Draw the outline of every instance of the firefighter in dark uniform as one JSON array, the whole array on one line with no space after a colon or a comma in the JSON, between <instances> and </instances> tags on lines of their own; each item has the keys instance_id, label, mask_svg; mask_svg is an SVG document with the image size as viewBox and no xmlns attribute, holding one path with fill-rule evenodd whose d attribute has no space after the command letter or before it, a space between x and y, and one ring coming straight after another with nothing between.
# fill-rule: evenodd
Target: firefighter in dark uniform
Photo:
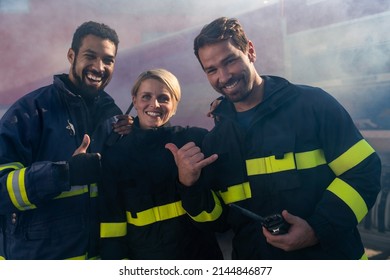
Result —
<instances>
[{"instance_id":1,"label":"firefighter in dark uniform","mask_svg":"<svg viewBox=\"0 0 390 280\"><path fill-rule=\"evenodd\" d=\"M99 223L97 215L97 182L100 172L100 154L107 137L111 134L115 116L120 115L121 123L116 124L119 133L128 132L128 117L124 115L104 89L111 79L114 68L119 40L115 31L104 24L93 22L87 22L78 27L74 34L71 47L68 52L68 59L71 64L69 74L54 75L53 84L38 89L22 97L10 107L1 120L0 125L0 259L85 259L98 258L99 230Z\"/></svg>"},{"instance_id":2,"label":"firefighter in dark uniform","mask_svg":"<svg viewBox=\"0 0 390 280\"><path fill-rule=\"evenodd\" d=\"M191 127L169 126L169 120L176 111L181 95L179 83L174 75L163 69L153 69L140 74L132 90L133 103L137 113L131 133L122 138L102 155L103 173L102 183L99 187L101 202L101 255L103 259L219 259L223 256L213 233L200 230L194 224L183 208L176 186L177 170L173 157L165 147L166 143L172 142L179 146L191 141L200 145L207 131L201 128Z\"/></svg>"},{"instance_id":3,"label":"firefighter in dark uniform","mask_svg":"<svg viewBox=\"0 0 390 280\"><path fill-rule=\"evenodd\" d=\"M194 42L195 53L212 87L224 97L213 113L216 119L216 125L205 138L202 147L204 157L200 156L195 145L185 145L180 149L170 146L179 167L179 178L183 207L201 227L216 230L232 229L234 233L232 259L367 259L357 226L374 204L380 188L381 164L378 155L362 136L346 111L335 99L321 89L302 85L295 85L280 77L260 76L255 69L256 52L253 43L248 40L239 22L235 19L219 18L204 27ZM287 234L271 234L261 224L230 204L237 205L263 217L280 213L289 226Z\"/></svg>"}]
</instances>

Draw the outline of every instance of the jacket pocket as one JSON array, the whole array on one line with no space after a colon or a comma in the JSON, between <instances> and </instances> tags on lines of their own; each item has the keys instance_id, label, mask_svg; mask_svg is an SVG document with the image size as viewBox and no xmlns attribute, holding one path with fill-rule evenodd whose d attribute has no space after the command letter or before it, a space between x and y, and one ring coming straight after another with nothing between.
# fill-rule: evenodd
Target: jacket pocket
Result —
<instances>
[{"instance_id":1,"label":"jacket pocket","mask_svg":"<svg viewBox=\"0 0 390 280\"><path fill-rule=\"evenodd\" d=\"M55 217L51 220L45 220L33 222L28 224L25 230L25 235L27 240L32 240L47 239L55 237L62 237L68 235L79 234L85 231L87 227L86 223L86 219L81 215L67 215L69 216Z\"/></svg>"}]
</instances>

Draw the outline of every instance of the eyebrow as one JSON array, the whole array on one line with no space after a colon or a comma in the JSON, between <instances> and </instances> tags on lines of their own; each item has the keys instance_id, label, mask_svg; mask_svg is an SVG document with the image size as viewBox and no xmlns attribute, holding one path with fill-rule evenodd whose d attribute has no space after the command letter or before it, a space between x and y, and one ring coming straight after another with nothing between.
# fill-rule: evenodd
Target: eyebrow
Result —
<instances>
[{"instance_id":1,"label":"eyebrow","mask_svg":"<svg viewBox=\"0 0 390 280\"><path fill-rule=\"evenodd\" d=\"M97 55L97 52L91 49L87 49L82 53L92 54ZM111 58L111 59L115 59L115 56L111 55L104 55L104 57Z\"/></svg>"},{"instance_id":2,"label":"eyebrow","mask_svg":"<svg viewBox=\"0 0 390 280\"><path fill-rule=\"evenodd\" d=\"M227 56L221 61L223 65L227 60L238 57L234 54L230 54ZM216 66L212 65L208 67L204 67L203 70L205 71L216 68Z\"/></svg>"},{"instance_id":3,"label":"eyebrow","mask_svg":"<svg viewBox=\"0 0 390 280\"><path fill-rule=\"evenodd\" d=\"M91 53L95 54L97 53L93 50L91 49L87 49L83 52L86 53Z\"/></svg>"}]
</instances>

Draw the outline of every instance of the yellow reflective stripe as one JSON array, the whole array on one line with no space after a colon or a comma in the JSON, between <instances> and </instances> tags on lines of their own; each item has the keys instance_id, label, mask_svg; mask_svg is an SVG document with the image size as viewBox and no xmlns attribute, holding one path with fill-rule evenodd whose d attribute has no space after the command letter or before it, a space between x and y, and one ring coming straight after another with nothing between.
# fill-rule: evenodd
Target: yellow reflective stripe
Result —
<instances>
[{"instance_id":1,"label":"yellow reflective stripe","mask_svg":"<svg viewBox=\"0 0 390 280\"><path fill-rule=\"evenodd\" d=\"M210 213L205 211L203 211L199 214L196 216L191 216L192 219L198 222L208 222L217 220L221 215L222 213L222 207L220 202L216 194L212 191L213 198L215 203L215 207L214 208Z\"/></svg>"},{"instance_id":2,"label":"yellow reflective stripe","mask_svg":"<svg viewBox=\"0 0 390 280\"><path fill-rule=\"evenodd\" d=\"M186 214L185 210L183 209L181 201L177 201L166 205L158 206L136 213L136 218L133 218L130 212L126 212L127 222L136 226L143 226L161 221L166 220L180 216Z\"/></svg>"},{"instance_id":3,"label":"yellow reflective stripe","mask_svg":"<svg viewBox=\"0 0 390 280\"><path fill-rule=\"evenodd\" d=\"M24 179L26 168L21 168L23 169L16 170L9 173L7 177L7 190L11 200L15 207L22 211L36 208L36 206L29 201L27 195Z\"/></svg>"},{"instance_id":4,"label":"yellow reflective stripe","mask_svg":"<svg viewBox=\"0 0 390 280\"><path fill-rule=\"evenodd\" d=\"M64 259L67 260L86 260L87 258L87 254L83 255L75 257Z\"/></svg>"},{"instance_id":5,"label":"yellow reflective stripe","mask_svg":"<svg viewBox=\"0 0 390 280\"><path fill-rule=\"evenodd\" d=\"M269 174L283 171L297 169L303 169L314 168L320 165L327 164L324 155L323 150L317 148L316 150L298 153L292 153L292 152L284 154L284 157L280 159L276 159L275 155L271 156L262 158L258 158L246 160L247 174L249 176L265 174Z\"/></svg>"},{"instance_id":6,"label":"yellow reflective stripe","mask_svg":"<svg viewBox=\"0 0 390 280\"><path fill-rule=\"evenodd\" d=\"M94 183L90 185L90 197L93 198L98 197L98 187L96 183Z\"/></svg>"},{"instance_id":7,"label":"yellow reflective stripe","mask_svg":"<svg viewBox=\"0 0 390 280\"><path fill-rule=\"evenodd\" d=\"M18 162L11 163L0 165L0 171L7 169L20 169L10 172L7 178L7 189L12 202L19 210L33 209L37 207L30 203L27 196L24 179L26 168L23 168L22 164ZM70 191L65 191L53 199L56 199L70 197L84 194L89 192L87 184L82 186L72 186ZM96 182L90 186L90 197L98 197L98 188Z\"/></svg>"},{"instance_id":8,"label":"yellow reflective stripe","mask_svg":"<svg viewBox=\"0 0 390 280\"><path fill-rule=\"evenodd\" d=\"M9 163L0 165L0 171L2 171L6 169L14 169L12 170L20 169L24 167L22 163L18 162L11 162L13 163Z\"/></svg>"},{"instance_id":9,"label":"yellow reflective stripe","mask_svg":"<svg viewBox=\"0 0 390 280\"><path fill-rule=\"evenodd\" d=\"M360 260L368 260L368 257L365 252L361 257Z\"/></svg>"},{"instance_id":10,"label":"yellow reflective stripe","mask_svg":"<svg viewBox=\"0 0 390 280\"><path fill-rule=\"evenodd\" d=\"M116 223L111 222L107 223L101 223L100 226L100 237L102 238L119 237L126 236L127 232L127 223L125 222L120 222Z\"/></svg>"},{"instance_id":11,"label":"yellow reflective stripe","mask_svg":"<svg viewBox=\"0 0 390 280\"><path fill-rule=\"evenodd\" d=\"M341 155L330 163L329 164L330 167L336 175L336 177L340 175L359 164L361 162L374 152L374 149L368 144L366 140L362 139Z\"/></svg>"},{"instance_id":12,"label":"yellow reflective stripe","mask_svg":"<svg viewBox=\"0 0 390 280\"><path fill-rule=\"evenodd\" d=\"M364 200L357 191L348 184L340 179L336 177L333 182L328 186L327 190L333 193L337 196L348 205L355 215L358 223L361 221L368 212L367 206Z\"/></svg>"},{"instance_id":13,"label":"yellow reflective stripe","mask_svg":"<svg viewBox=\"0 0 390 280\"><path fill-rule=\"evenodd\" d=\"M219 191L219 194L225 203L225 204L229 204L235 202L244 200L252 197L251 190L249 182L245 182L243 183L228 187L226 192Z\"/></svg>"},{"instance_id":14,"label":"yellow reflective stripe","mask_svg":"<svg viewBox=\"0 0 390 280\"><path fill-rule=\"evenodd\" d=\"M295 165L293 153L292 152L284 154L284 158L280 159L276 159L274 155L269 157L250 159L246 161L247 172L248 176L273 173L288 170L295 169Z\"/></svg>"},{"instance_id":15,"label":"yellow reflective stripe","mask_svg":"<svg viewBox=\"0 0 390 280\"><path fill-rule=\"evenodd\" d=\"M70 190L68 191L62 192L61 194L54 198L55 199L65 198L74 196L81 195L89 192L88 187L87 185L83 185L81 186L72 186Z\"/></svg>"},{"instance_id":16,"label":"yellow reflective stripe","mask_svg":"<svg viewBox=\"0 0 390 280\"><path fill-rule=\"evenodd\" d=\"M318 166L326 164L326 160L322 149L319 149L315 150L306 152L298 153L295 154L295 158L297 167L297 169L305 169L314 168Z\"/></svg>"}]
</instances>

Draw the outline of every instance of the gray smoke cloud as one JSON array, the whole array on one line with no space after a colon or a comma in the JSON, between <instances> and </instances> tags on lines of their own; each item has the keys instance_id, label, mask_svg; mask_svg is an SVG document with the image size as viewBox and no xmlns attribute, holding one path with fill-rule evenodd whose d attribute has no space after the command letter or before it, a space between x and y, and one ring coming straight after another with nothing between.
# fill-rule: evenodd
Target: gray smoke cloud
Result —
<instances>
[{"instance_id":1,"label":"gray smoke cloud","mask_svg":"<svg viewBox=\"0 0 390 280\"><path fill-rule=\"evenodd\" d=\"M319 86L336 96L363 128L376 129L389 129L389 100L386 96L389 90L390 72L390 34L387 30L390 23L389 1L337 0L278 0L270 1L248 0L242 1L224 0L147 0L104 0L70 0L66 1L54 0L0 0L0 27L2 62L0 66L0 107L4 110L17 98L31 90L51 82L53 73L68 72L69 66L66 56L74 30L83 22L89 20L104 22L116 29L120 38L117 68L112 83L108 88L124 111L129 101L129 88L139 72L149 67L165 67L172 70L182 81L183 91L183 100L181 105L186 113L192 111L205 118L209 103L217 97L208 84L192 52L192 40L203 25L220 16L237 17L242 23L250 39L254 42L258 56L256 65L260 73L284 76L293 82ZM212 122L180 114L180 108L175 120L183 124L212 126ZM169 49L160 56L161 48L152 47L170 40L179 41L180 45L167 44ZM146 56L143 49L153 52Z\"/></svg>"},{"instance_id":2,"label":"gray smoke cloud","mask_svg":"<svg viewBox=\"0 0 390 280\"><path fill-rule=\"evenodd\" d=\"M0 0L0 51L2 55L2 62L0 66L0 115L17 98L38 86L50 83L54 73L68 71L69 65L66 56L74 30L84 21L92 20L106 23L116 30L120 38L120 44L119 53L139 45L206 22L221 15L234 16L240 13L266 5L273 1L246 0L244 5L232 0L221 1L215 0L187 0L183 1L171 0L101 0L71 0L67 1L55 0Z\"/></svg>"}]
</instances>

